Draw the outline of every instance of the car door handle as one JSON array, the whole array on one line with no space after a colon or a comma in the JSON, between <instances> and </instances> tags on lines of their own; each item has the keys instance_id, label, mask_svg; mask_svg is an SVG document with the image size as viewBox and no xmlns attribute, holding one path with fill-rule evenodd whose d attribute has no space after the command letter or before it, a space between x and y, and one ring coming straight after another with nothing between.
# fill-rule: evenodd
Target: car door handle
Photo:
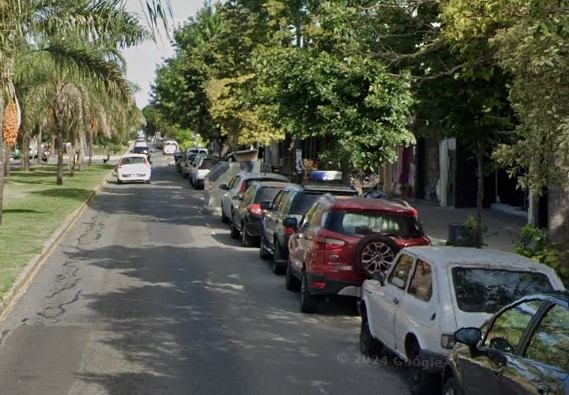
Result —
<instances>
[{"instance_id":1,"label":"car door handle","mask_svg":"<svg viewBox=\"0 0 569 395\"><path fill-rule=\"evenodd\" d=\"M393 298L393 303L396 305L400 304L399 303L399 299L397 298Z\"/></svg>"}]
</instances>

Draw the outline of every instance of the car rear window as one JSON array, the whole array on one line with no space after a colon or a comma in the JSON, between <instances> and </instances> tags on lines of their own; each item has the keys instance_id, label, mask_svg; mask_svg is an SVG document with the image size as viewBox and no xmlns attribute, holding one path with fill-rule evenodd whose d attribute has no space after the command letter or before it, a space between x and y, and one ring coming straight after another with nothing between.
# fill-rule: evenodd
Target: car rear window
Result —
<instances>
[{"instance_id":1,"label":"car rear window","mask_svg":"<svg viewBox=\"0 0 569 395\"><path fill-rule=\"evenodd\" d=\"M382 233L403 238L412 238L421 237L424 235L418 220L416 217L408 215L397 215L386 213L366 212L332 211L327 214L325 225L326 229L336 232L349 235L359 234Z\"/></svg>"},{"instance_id":2,"label":"car rear window","mask_svg":"<svg viewBox=\"0 0 569 395\"><path fill-rule=\"evenodd\" d=\"M322 195L316 194L309 194L300 192L295 195L290 208L289 214L301 215L305 213L314 201L318 199Z\"/></svg>"},{"instance_id":3,"label":"car rear window","mask_svg":"<svg viewBox=\"0 0 569 395\"><path fill-rule=\"evenodd\" d=\"M136 146L133 148L133 152L136 153L143 153L144 151L148 151L148 146Z\"/></svg>"},{"instance_id":4,"label":"car rear window","mask_svg":"<svg viewBox=\"0 0 569 395\"><path fill-rule=\"evenodd\" d=\"M122 165L135 164L145 164L145 158L141 157L126 157L128 158L123 158L123 160L121 162Z\"/></svg>"},{"instance_id":5,"label":"car rear window","mask_svg":"<svg viewBox=\"0 0 569 395\"><path fill-rule=\"evenodd\" d=\"M455 267L451 270L457 304L460 310L464 312L475 312L494 313L504 306L526 295L552 291L553 288L546 274L534 272Z\"/></svg>"},{"instance_id":6,"label":"car rear window","mask_svg":"<svg viewBox=\"0 0 569 395\"><path fill-rule=\"evenodd\" d=\"M256 196L255 195L254 203L259 203L265 201L273 201L277 194L281 189L280 188L264 187L259 189Z\"/></svg>"}]
</instances>

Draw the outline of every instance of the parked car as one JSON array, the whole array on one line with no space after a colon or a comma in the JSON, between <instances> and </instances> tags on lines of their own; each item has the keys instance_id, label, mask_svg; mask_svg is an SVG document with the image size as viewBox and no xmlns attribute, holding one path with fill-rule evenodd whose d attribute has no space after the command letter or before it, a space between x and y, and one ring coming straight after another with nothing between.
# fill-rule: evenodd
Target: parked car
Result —
<instances>
[{"instance_id":1,"label":"parked car","mask_svg":"<svg viewBox=\"0 0 569 395\"><path fill-rule=\"evenodd\" d=\"M189 154L186 160L181 166L181 174L183 178L189 178L189 176L192 170L194 162L197 158L202 156L202 154L200 153L193 153Z\"/></svg>"},{"instance_id":2,"label":"parked car","mask_svg":"<svg viewBox=\"0 0 569 395\"><path fill-rule=\"evenodd\" d=\"M512 394L521 395L547 394L552 395L569 395L569 293L563 292L527 296L505 307L480 329L476 327L459 329L454 335L456 341L460 343L450 355L445 366L443 376L444 395L458 394L469 395L479 394L490 395Z\"/></svg>"},{"instance_id":3,"label":"parked car","mask_svg":"<svg viewBox=\"0 0 569 395\"><path fill-rule=\"evenodd\" d=\"M177 142L173 140L168 140L164 142L163 151L164 155L173 155L175 151L179 148L179 146Z\"/></svg>"},{"instance_id":4,"label":"parked car","mask_svg":"<svg viewBox=\"0 0 569 395\"><path fill-rule=\"evenodd\" d=\"M244 247L249 247L258 242L260 235L260 226L263 215L263 205L268 206L272 201L278 192L290 184L286 182L278 181L252 181L240 201L239 205L234 209L231 219L231 237L236 239L240 236Z\"/></svg>"},{"instance_id":5,"label":"parked car","mask_svg":"<svg viewBox=\"0 0 569 395\"><path fill-rule=\"evenodd\" d=\"M400 251L393 267L386 273L377 273L376 278L364 281L360 308L362 320L360 338L360 347L363 354L376 354L382 347L393 352L400 358L411 365L410 387L414 394L432 394L440 384L440 374L443 369L445 359L455 345L454 334L457 329L464 327L478 327L504 306L525 295L564 289L563 284L552 268L513 253L494 250L462 247L410 247Z\"/></svg>"},{"instance_id":6,"label":"parked car","mask_svg":"<svg viewBox=\"0 0 569 395\"><path fill-rule=\"evenodd\" d=\"M235 209L239 204L244 193L253 181L266 180L271 180L285 182L289 181L287 177L283 175L274 173L262 173L242 172L237 174L230 180L228 184L223 184L219 185L219 189L226 191L221 198L221 221L224 223L229 223Z\"/></svg>"},{"instance_id":7,"label":"parked car","mask_svg":"<svg viewBox=\"0 0 569 395\"><path fill-rule=\"evenodd\" d=\"M292 185L285 188L279 192L264 215L261 226L260 257L263 259L272 259L272 268L274 273L280 273L285 271L288 258L288 242L290 235L294 233L294 229L283 225L284 218L296 218L298 222L310 206L316 199L326 193L330 193L335 195L356 196L358 191L350 187L318 184L304 186L296 185Z\"/></svg>"},{"instance_id":8,"label":"parked car","mask_svg":"<svg viewBox=\"0 0 569 395\"><path fill-rule=\"evenodd\" d=\"M294 228L296 232L289 238L289 255L286 273L286 288L293 291L300 291L300 311L310 313L316 312L318 301L322 296L337 295L359 297L363 281L377 271L389 268L399 250L404 247L416 245L431 245L430 239L424 235L416 210L408 205L383 199L369 199L361 197L345 197L326 194L317 199L308 210L298 225L297 218L286 218L283 226Z\"/></svg>"},{"instance_id":9,"label":"parked car","mask_svg":"<svg viewBox=\"0 0 569 395\"><path fill-rule=\"evenodd\" d=\"M147 157L145 154L125 154L119 161L116 172L117 172L117 183L121 184L124 182L142 181L147 183L150 181L151 173L151 167Z\"/></svg>"},{"instance_id":10,"label":"parked car","mask_svg":"<svg viewBox=\"0 0 569 395\"><path fill-rule=\"evenodd\" d=\"M189 177L189 181L192 186L197 189L199 188L203 189L205 176L206 176L217 162L218 161L211 158L206 158L198 154L191 167Z\"/></svg>"}]
</instances>

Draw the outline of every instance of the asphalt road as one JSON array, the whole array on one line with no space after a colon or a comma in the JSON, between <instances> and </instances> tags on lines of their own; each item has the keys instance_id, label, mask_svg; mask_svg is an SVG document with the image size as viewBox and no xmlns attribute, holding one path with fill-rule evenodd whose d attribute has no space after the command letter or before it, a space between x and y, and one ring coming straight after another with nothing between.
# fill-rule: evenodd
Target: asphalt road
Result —
<instances>
[{"instance_id":1,"label":"asphalt road","mask_svg":"<svg viewBox=\"0 0 569 395\"><path fill-rule=\"evenodd\" d=\"M359 319L352 303L326 303L318 315L305 315L299 312L298 295L285 290L283 277L273 275L267 263L258 258L258 249L246 249L230 238L228 228L217 218L200 212L202 192L193 190L164 159L155 155L152 184L119 185L111 181L93 202L63 243L38 274L31 286L1 326L0 367L0 395L70 395L191 394L214 395L367 394L398 395L407 393L406 371L392 362L362 358L358 350Z\"/></svg>"}]
</instances>

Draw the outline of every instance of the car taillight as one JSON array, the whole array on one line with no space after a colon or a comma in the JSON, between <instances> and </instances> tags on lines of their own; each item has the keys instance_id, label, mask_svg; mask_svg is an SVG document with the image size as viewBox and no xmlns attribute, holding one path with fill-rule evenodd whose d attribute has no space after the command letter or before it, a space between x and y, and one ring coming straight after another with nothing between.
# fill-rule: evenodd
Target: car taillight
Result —
<instances>
[{"instance_id":1,"label":"car taillight","mask_svg":"<svg viewBox=\"0 0 569 395\"><path fill-rule=\"evenodd\" d=\"M146 158L144 158L144 164L147 165L148 165L148 162Z\"/></svg>"},{"instance_id":2,"label":"car taillight","mask_svg":"<svg viewBox=\"0 0 569 395\"><path fill-rule=\"evenodd\" d=\"M248 212L253 215L260 216L264 215L263 214L263 211L260 204L251 204L248 208Z\"/></svg>"},{"instance_id":3,"label":"car taillight","mask_svg":"<svg viewBox=\"0 0 569 395\"><path fill-rule=\"evenodd\" d=\"M244 181L243 182L241 185L240 191L240 195L243 195L247 189L247 183L248 182Z\"/></svg>"},{"instance_id":4,"label":"car taillight","mask_svg":"<svg viewBox=\"0 0 569 395\"><path fill-rule=\"evenodd\" d=\"M320 237L315 240L316 248L317 249L321 250L332 249L337 249L342 247L346 243L342 240L324 237Z\"/></svg>"},{"instance_id":5,"label":"car taillight","mask_svg":"<svg viewBox=\"0 0 569 395\"><path fill-rule=\"evenodd\" d=\"M295 233L295 229L292 227L285 227L285 234L290 235L294 234Z\"/></svg>"}]
</instances>

